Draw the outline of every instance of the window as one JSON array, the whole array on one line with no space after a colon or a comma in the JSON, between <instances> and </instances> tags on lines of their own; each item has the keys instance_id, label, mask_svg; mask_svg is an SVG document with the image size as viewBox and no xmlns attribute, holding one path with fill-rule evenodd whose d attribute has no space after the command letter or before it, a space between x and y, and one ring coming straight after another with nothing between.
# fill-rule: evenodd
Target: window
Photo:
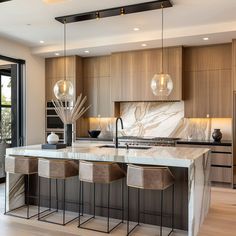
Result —
<instances>
[{"instance_id":1,"label":"window","mask_svg":"<svg viewBox=\"0 0 236 236\"><path fill-rule=\"evenodd\" d=\"M12 129L11 131L12 121L12 116L11 97L11 79L10 70L9 73L5 71L4 72L0 71L0 82L1 86L0 93L0 116L1 124L0 135L0 139L3 140L3 139L7 141L7 143L11 143Z\"/></svg>"}]
</instances>

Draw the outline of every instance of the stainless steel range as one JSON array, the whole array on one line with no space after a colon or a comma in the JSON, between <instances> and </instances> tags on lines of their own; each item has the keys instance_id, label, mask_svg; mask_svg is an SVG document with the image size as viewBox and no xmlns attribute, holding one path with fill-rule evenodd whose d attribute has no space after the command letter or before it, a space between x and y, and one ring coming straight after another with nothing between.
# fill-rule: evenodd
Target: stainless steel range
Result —
<instances>
[{"instance_id":1,"label":"stainless steel range","mask_svg":"<svg viewBox=\"0 0 236 236\"><path fill-rule=\"evenodd\" d=\"M146 137L128 136L122 136L124 137L119 137L119 143L120 145L137 146L175 146L177 140L179 140L179 138L158 137L152 137L150 138Z\"/></svg>"}]
</instances>

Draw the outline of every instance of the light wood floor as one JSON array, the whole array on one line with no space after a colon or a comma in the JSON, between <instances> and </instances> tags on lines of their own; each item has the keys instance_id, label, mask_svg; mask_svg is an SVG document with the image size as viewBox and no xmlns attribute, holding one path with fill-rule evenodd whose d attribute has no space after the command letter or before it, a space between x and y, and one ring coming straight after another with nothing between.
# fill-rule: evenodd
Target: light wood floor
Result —
<instances>
[{"instance_id":1,"label":"light wood floor","mask_svg":"<svg viewBox=\"0 0 236 236\"><path fill-rule=\"evenodd\" d=\"M75 222L65 227L46 223L42 222L38 222L36 219L32 220L24 220L8 216L4 216L2 213L4 208L4 189L2 185L0 185L0 235L3 236L62 236L104 236L108 234L96 233L92 231L88 231L76 228L76 222ZM199 236L236 236L236 190L212 188L212 205L208 216L203 225L199 234ZM158 227L145 226L140 228L131 235L135 236L158 236ZM125 235L125 230L126 228L124 224L116 230L110 235L115 236L121 236ZM176 236L181 236L186 235L186 233L178 231L171 235ZM100 221L96 223L100 225Z\"/></svg>"}]
</instances>

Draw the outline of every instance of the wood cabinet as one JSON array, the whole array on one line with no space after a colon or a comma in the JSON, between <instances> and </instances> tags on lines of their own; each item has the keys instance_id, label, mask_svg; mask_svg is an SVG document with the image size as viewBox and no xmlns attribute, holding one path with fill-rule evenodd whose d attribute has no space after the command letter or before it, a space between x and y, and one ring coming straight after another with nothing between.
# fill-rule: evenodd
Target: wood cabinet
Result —
<instances>
[{"instance_id":1,"label":"wood cabinet","mask_svg":"<svg viewBox=\"0 0 236 236\"><path fill-rule=\"evenodd\" d=\"M55 98L54 91L53 93L53 88L57 81L64 79L66 74L66 78L72 82L76 89L76 93L75 96L76 98L76 94L80 94L81 91L82 93L82 87L81 74L82 76L81 58L77 56L70 56L68 57L67 57L65 62L63 57L47 58L45 61L45 85L46 101L50 101Z\"/></svg>"},{"instance_id":2,"label":"wood cabinet","mask_svg":"<svg viewBox=\"0 0 236 236\"><path fill-rule=\"evenodd\" d=\"M184 62L183 85L183 97L185 101L185 117L190 118L204 118L208 117L219 118L232 118L232 97L231 52L231 44L224 44L222 45L204 47L193 47L184 49Z\"/></svg>"},{"instance_id":3,"label":"wood cabinet","mask_svg":"<svg viewBox=\"0 0 236 236\"><path fill-rule=\"evenodd\" d=\"M110 86L111 88L110 61L110 56L101 56L103 57L98 57L84 58L83 61L84 74L83 75L84 89L84 93L88 98L88 104L91 104L92 106L85 115L88 117L95 117L99 115L102 117L108 117L113 116L113 105L111 101L111 93Z\"/></svg>"},{"instance_id":4,"label":"wood cabinet","mask_svg":"<svg viewBox=\"0 0 236 236\"><path fill-rule=\"evenodd\" d=\"M111 90L112 98L111 96L112 101L156 101L157 97L153 95L150 87L150 83L152 78L156 73L160 73L161 69L161 49L154 49L150 50L145 50L126 52L116 53L112 54L111 59L111 69L112 83ZM182 100L182 47L171 47L164 49L164 72L168 72L170 74L174 84L174 88L171 94L168 98L168 100Z\"/></svg>"},{"instance_id":5,"label":"wood cabinet","mask_svg":"<svg viewBox=\"0 0 236 236\"><path fill-rule=\"evenodd\" d=\"M232 147L230 146L224 146L204 145L197 145L189 144L191 145L185 144L177 144L178 147L182 147L203 148L209 148L211 151L211 181L216 185L220 183L225 183L231 186L233 186L233 162Z\"/></svg>"}]
</instances>

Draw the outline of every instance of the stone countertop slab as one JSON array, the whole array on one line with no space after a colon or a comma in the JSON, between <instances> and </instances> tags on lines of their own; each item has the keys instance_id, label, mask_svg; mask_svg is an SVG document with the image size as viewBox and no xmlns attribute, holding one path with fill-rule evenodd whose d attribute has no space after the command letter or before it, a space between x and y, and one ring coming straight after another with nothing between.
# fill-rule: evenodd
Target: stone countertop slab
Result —
<instances>
[{"instance_id":1,"label":"stone countertop slab","mask_svg":"<svg viewBox=\"0 0 236 236\"><path fill-rule=\"evenodd\" d=\"M40 145L36 145L13 148L8 148L5 155L17 155L43 157L47 158L66 159L80 160L97 161L108 161L122 163L144 164L149 165L161 165L177 167L189 167L193 164L196 159L200 158L204 154L209 152L210 150L206 148L197 148L175 147L152 147L146 150L128 149L101 148L101 146L112 143L106 142L82 141L84 142L75 143L70 147L64 149L54 150L42 149Z\"/></svg>"}]
</instances>

